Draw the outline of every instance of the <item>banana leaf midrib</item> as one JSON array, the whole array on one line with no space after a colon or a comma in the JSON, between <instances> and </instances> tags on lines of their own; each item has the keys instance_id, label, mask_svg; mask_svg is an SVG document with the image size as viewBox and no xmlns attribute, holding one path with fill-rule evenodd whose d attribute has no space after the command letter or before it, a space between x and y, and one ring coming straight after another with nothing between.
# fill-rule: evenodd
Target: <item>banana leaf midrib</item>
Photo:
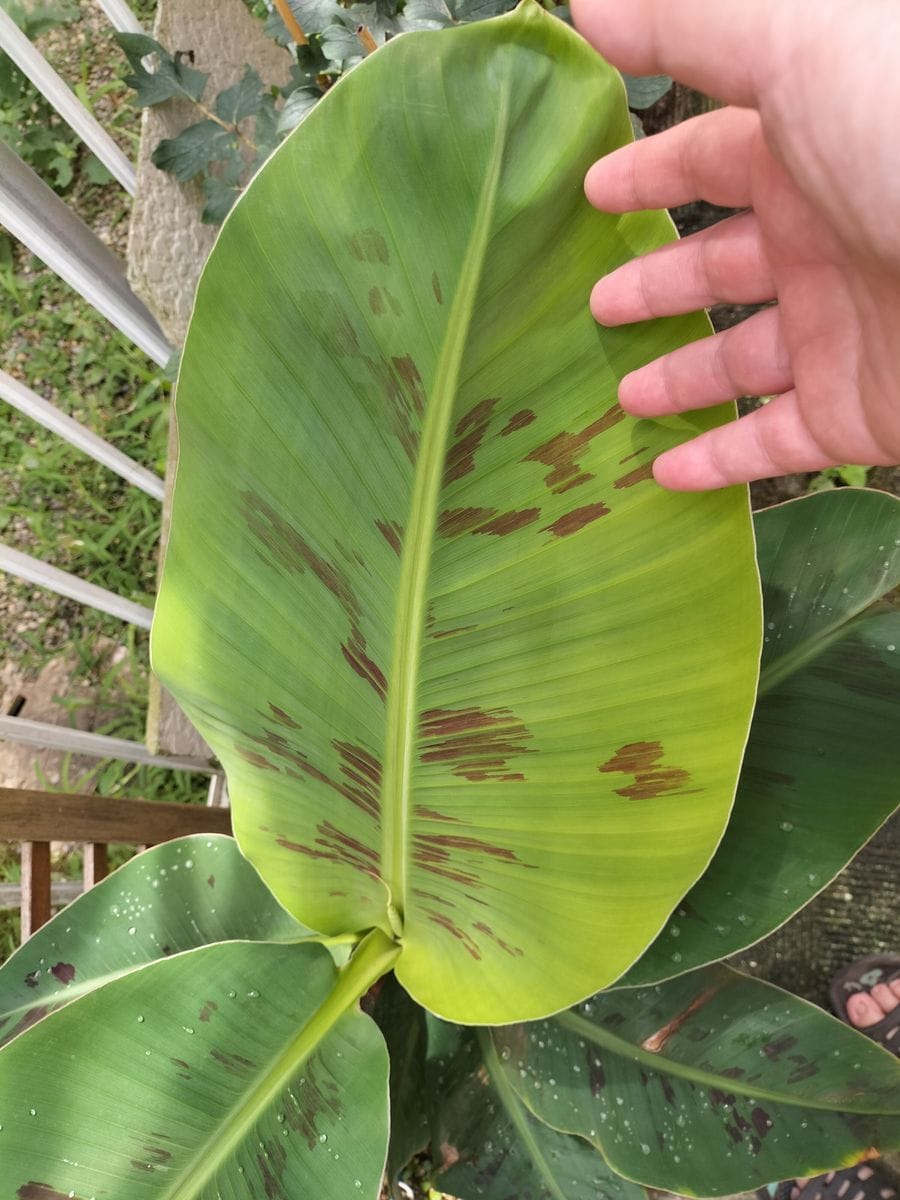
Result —
<instances>
[{"instance_id":1,"label":"banana leaf midrib","mask_svg":"<svg viewBox=\"0 0 900 1200\"><path fill-rule=\"evenodd\" d=\"M658 1074L669 1074L677 1078L703 1086L724 1089L731 1093L797 1108L828 1112L857 1113L864 1115L896 1116L896 1108L881 1108L865 1104L842 1102L838 1104L795 1094L789 1091L776 1091L704 1069L694 1067L663 1056L658 1051L650 1051L595 1024L588 1019L572 1011L566 1011L556 1015L553 1020L583 1039L648 1068ZM728 986L735 980L726 980L724 986Z\"/></svg>"},{"instance_id":2,"label":"banana leaf midrib","mask_svg":"<svg viewBox=\"0 0 900 1200\"><path fill-rule=\"evenodd\" d=\"M477 1034L489 1077L497 1094L517 1132L525 1145L547 1191L548 1196L556 1200L567 1200L566 1195L560 1189L551 1167L542 1152L528 1124L523 1108L527 1107L507 1079L489 1031L479 1027Z\"/></svg>"},{"instance_id":3,"label":"banana leaf midrib","mask_svg":"<svg viewBox=\"0 0 900 1200\"><path fill-rule=\"evenodd\" d=\"M799 642L771 665L761 670L757 700L773 691L789 678L801 671L823 655L833 645L850 636L856 627L868 617L897 610L879 596L848 612L834 622Z\"/></svg>"},{"instance_id":4,"label":"banana leaf midrib","mask_svg":"<svg viewBox=\"0 0 900 1200\"><path fill-rule=\"evenodd\" d=\"M360 946L346 967L338 973L334 988L324 1003L298 1031L293 1040L261 1074L252 1088L165 1190L159 1192L159 1200L198 1200L203 1190L254 1126L259 1115L286 1086L293 1075L340 1020L377 979L390 970L400 950L376 928Z\"/></svg>"},{"instance_id":5,"label":"banana leaf midrib","mask_svg":"<svg viewBox=\"0 0 900 1200\"><path fill-rule=\"evenodd\" d=\"M382 874L389 893L388 918L395 936L402 934L406 905L411 779L417 728L419 662L425 627L429 570L451 417L459 383L467 336L472 322L493 217L502 166L510 104L510 85L506 81L497 100L495 133L458 282L434 370L434 383L426 410L402 551L388 692L382 798L383 829Z\"/></svg>"}]
</instances>

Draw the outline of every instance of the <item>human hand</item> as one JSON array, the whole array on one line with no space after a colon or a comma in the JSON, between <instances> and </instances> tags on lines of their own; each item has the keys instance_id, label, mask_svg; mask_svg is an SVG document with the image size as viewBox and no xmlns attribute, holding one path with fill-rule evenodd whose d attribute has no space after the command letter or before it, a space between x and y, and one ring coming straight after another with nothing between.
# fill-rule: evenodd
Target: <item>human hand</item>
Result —
<instances>
[{"instance_id":1,"label":"human hand","mask_svg":"<svg viewBox=\"0 0 900 1200\"><path fill-rule=\"evenodd\" d=\"M847 463L890 464L900 463L900 161L895 142L900 120L900 87L895 58L900 39L900 8L894 0L620 0L571 0L578 30L618 68L636 74L666 73L731 104L609 154L590 169L584 185L590 203L610 213L677 206L697 199L751 210L628 263L599 281L590 297L593 315L606 326L696 310L716 303L777 302L732 329L677 350L626 376L620 384L620 405L635 416L654 417L712 405L744 395L777 395L760 409L659 456L653 470L658 483L675 490L698 490Z\"/></svg>"}]
</instances>

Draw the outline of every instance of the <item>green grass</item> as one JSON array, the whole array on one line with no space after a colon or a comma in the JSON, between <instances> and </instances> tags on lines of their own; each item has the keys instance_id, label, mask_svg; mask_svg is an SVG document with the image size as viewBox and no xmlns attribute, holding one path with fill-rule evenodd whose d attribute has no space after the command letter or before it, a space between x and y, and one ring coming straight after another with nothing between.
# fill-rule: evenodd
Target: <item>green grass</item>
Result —
<instances>
[{"instance_id":1,"label":"green grass","mask_svg":"<svg viewBox=\"0 0 900 1200\"><path fill-rule=\"evenodd\" d=\"M170 396L168 384L150 361L21 246L0 233L0 366L152 471L164 473ZM4 404L0 433L0 540L140 604L152 605L157 580L160 504ZM32 675L63 652L73 661L72 681L88 684L94 693L90 704L108 715L97 731L140 742L144 741L149 677L147 635L107 616L6 576L0 579L0 656ZM68 26L49 45L51 62L132 157L137 147L139 117L120 78L125 62L101 21ZM20 154L45 144L37 134L42 121L61 145L60 157L72 166L71 180L35 153L35 165L86 221L122 252L130 201L55 117L49 121L42 101L26 94L16 113L17 134L35 134L19 143ZM48 788L169 801L197 801L205 797L207 778L113 761L98 762L86 771L67 758L58 784L47 782ZM0 913L0 962L18 943L18 913ZM57 878L81 874L80 851L65 851L53 865ZM18 878L18 848L0 845L0 879ZM73 724L86 700L59 697ZM149 22L155 4L140 3L138 15ZM118 847L112 861L118 863L129 851Z\"/></svg>"}]
</instances>

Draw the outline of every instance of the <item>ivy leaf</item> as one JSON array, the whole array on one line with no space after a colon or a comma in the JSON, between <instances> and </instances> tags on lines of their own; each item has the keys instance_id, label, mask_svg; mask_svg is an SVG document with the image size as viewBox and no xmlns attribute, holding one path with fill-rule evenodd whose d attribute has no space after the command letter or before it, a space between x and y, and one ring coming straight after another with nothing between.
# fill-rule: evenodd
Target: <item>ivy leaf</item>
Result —
<instances>
[{"instance_id":1,"label":"ivy leaf","mask_svg":"<svg viewBox=\"0 0 900 1200\"><path fill-rule=\"evenodd\" d=\"M335 24L328 27L322 35L322 49L328 59L344 64L344 69L348 69L348 64L363 57L364 51L362 45L354 32L342 25Z\"/></svg>"},{"instance_id":2,"label":"ivy leaf","mask_svg":"<svg viewBox=\"0 0 900 1200\"><path fill-rule=\"evenodd\" d=\"M481 20L510 11L515 5L518 0L451 0L451 10L456 21L460 23L467 23Z\"/></svg>"},{"instance_id":3,"label":"ivy leaf","mask_svg":"<svg viewBox=\"0 0 900 1200\"><path fill-rule=\"evenodd\" d=\"M117 34L117 40L125 54L133 73L123 81L136 92L136 102L141 107L151 107L171 98L182 97L197 101L202 97L208 77L207 73L196 70L188 64L186 56L179 52L172 56L157 42L145 34ZM149 71L142 61L149 56L155 56L156 71Z\"/></svg>"},{"instance_id":4,"label":"ivy leaf","mask_svg":"<svg viewBox=\"0 0 900 1200\"><path fill-rule=\"evenodd\" d=\"M423 29L439 29L449 27L454 21L453 16L444 0L408 0L401 19L402 28L406 31L411 31Z\"/></svg>"},{"instance_id":5,"label":"ivy leaf","mask_svg":"<svg viewBox=\"0 0 900 1200\"><path fill-rule=\"evenodd\" d=\"M211 176L203 181L203 189L206 200L201 216L201 223L215 225L221 224L234 204L241 194L242 190L239 184L230 183L218 177Z\"/></svg>"},{"instance_id":6,"label":"ivy leaf","mask_svg":"<svg viewBox=\"0 0 900 1200\"><path fill-rule=\"evenodd\" d=\"M280 119L282 114L275 108L275 100L270 92L264 92L260 97L260 105L255 121L254 140L257 147L257 155L253 165L254 170L258 168L280 142L282 134L280 127Z\"/></svg>"},{"instance_id":7,"label":"ivy leaf","mask_svg":"<svg viewBox=\"0 0 900 1200\"><path fill-rule=\"evenodd\" d=\"M347 11L350 26L354 30L361 25L365 27L379 45L386 41L389 34L394 34L400 31L400 24L394 15L383 10L383 6L376 2L370 3L358 3L351 5Z\"/></svg>"},{"instance_id":8,"label":"ivy leaf","mask_svg":"<svg viewBox=\"0 0 900 1200\"><path fill-rule=\"evenodd\" d=\"M649 108L672 88L672 80L668 75L636 76L623 74L629 107L640 110Z\"/></svg>"},{"instance_id":9,"label":"ivy leaf","mask_svg":"<svg viewBox=\"0 0 900 1200\"><path fill-rule=\"evenodd\" d=\"M321 97L321 93L317 90L308 88L299 88L290 94L279 117L277 127L278 133L283 135L295 128L312 109Z\"/></svg>"},{"instance_id":10,"label":"ivy leaf","mask_svg":"<svg viewBox=\"0 0 900 1200\"><path fill-rule=\"evenodd\" d=\"M215 101L215 112L220 119L230 125L236 125L245 118L257 116L261 110L265 95L259 74L251 67L247 65L242 79L232 86L220 92Z\"/></svg>"},{"instance_id":11,"label":"ivy leaf","mask_svg":"<svg viewBox=\"0 0 900 1200\"><path fill-rule=\"evenodd\" d=\"M224 129L215 121L207 119L189 126L175 138L163 139L152 153L152 162L159 168L173 174L179 182L185 182L193 178L211 162L228 157L236 149L237 139L233 131Z\"/></svg>"},{"instance_id":12,"label":"ivy leaf","mask_svg":"<svg viewBox=\"0 0 900 1200\"><path fill-rule=\"evenodd\" d=\"M339 22L344 14L342 7L334 0L289 0L289 5L303 31L308 35L312 33L322 33L335 21Z\"/></svg>"}]
</instances>

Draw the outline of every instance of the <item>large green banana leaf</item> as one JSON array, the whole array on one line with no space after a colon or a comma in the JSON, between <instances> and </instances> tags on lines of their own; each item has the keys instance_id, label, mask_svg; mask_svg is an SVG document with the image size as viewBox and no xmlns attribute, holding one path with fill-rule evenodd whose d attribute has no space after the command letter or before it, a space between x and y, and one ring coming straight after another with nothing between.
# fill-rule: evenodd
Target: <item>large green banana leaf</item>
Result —
<instances>
[{"instance_id":1,"label":"large green banana leaf","mask_svg":"<svg viewBox=\"0 0 900 1200\"><path fill-rule=\"evenodd\" d=\"M534 1200L648 1200L645 1189L616 1175L588 1140L558 1131L534 1116L511 1083L501 1063L489 1030L476 1030L447 1025L429 1017L429 1055L427 1073L433 1135L432 1156L437 1170L437 1184L460 1200L508 1200L512 1197Z\"/></svg>"},{"instance_id":2,"label":"large green banana leaf","mask_svg":"<svg viewBox=\"0 0 900 1200\"><path fill-rule=\"evenodd\" d=\"M546 1021L494 1030L492 1035L509 1084L533 1112L556 1129L589 1138L614 1170L632 1180L685 1195L713 1196L748 1190L773 1181L811 1175L874 1157L881 1151L900 1146L900 1062L868 1038L801 999L720 965L693 972L654 988L612 991Z\"/></svg>"},{"instance_id":3,"label":"large green banana leaf","mask_svg":"<svg viewBox=\"0 0 900 1200\"><path fill-rule=\"evenodd\" d=\"M762 576L766 625L758 699L731 820L717 854L648 951L621 982L632 985L658 980L733 954L773 931L823 889L896 808L900 773L900 609L897 604L900 581L900 500L885 493L854 488L816 494L755 514L759 566Z\"/></svg>"},{"instance_id":4,"label":"large green banana leaf","mask_svg":"<svg viewBox=\"0 0 900 1200\"><path fill-rule=\"evenodd\" d=\"M378 1197L387 1143L387 1052L376 1025L353 1004L362 986L390 966L393 949L378 933L339 975L323 946L230 941L181 953L135 970L66 1005L20 1035L0 1052L0 1168L3 1196L23 1200L238 1200L250 1196L278 1200L310 1195L325 1200Z\"/></svg>"},{"instance_id":5,"label":"large green banana leaf","mask_svg":"<svg viewBox=\"0 0 900 1200\"><path fill-rule=\"evenodd\" d=\"M82 896L34 934L0 967L0 1045L11 1040L57 1007L160 958L223 940L283 942L299 940L309 933L278 905L232 838L218 835L200 835L169 841L133 859Z\"/></svg>"},{"instance_id":6,"label":"large green banana leaf","mask_svg":"<svg viewBox=\"0 0 900 1200\"><path fill-rule=\"evenodd\" d=\"M628 370L708 330L702 315L601 332L585 306L597 275L674 236L665 214L613 217L590 210L581 191L584 168L631 136L621 80L574 32L529 0L512 15L450 31L398 37L341 80L268 162L226 224L202 278L177 388L181 446L172 530L153 635L154 665L214 747L228 772L237 839L282 903L304 924L331 935L377 927L403 943L396 974L416 999L437 1013L472 1023L533 1017L568 1005L618 977L639 955L710 859L729 812L755 688L761 616L745 490L666 495L649 478L654 454L728 415L724 410L660 424L628 420L616 405L617 382Z\"/></svg>"}]
</instances>

